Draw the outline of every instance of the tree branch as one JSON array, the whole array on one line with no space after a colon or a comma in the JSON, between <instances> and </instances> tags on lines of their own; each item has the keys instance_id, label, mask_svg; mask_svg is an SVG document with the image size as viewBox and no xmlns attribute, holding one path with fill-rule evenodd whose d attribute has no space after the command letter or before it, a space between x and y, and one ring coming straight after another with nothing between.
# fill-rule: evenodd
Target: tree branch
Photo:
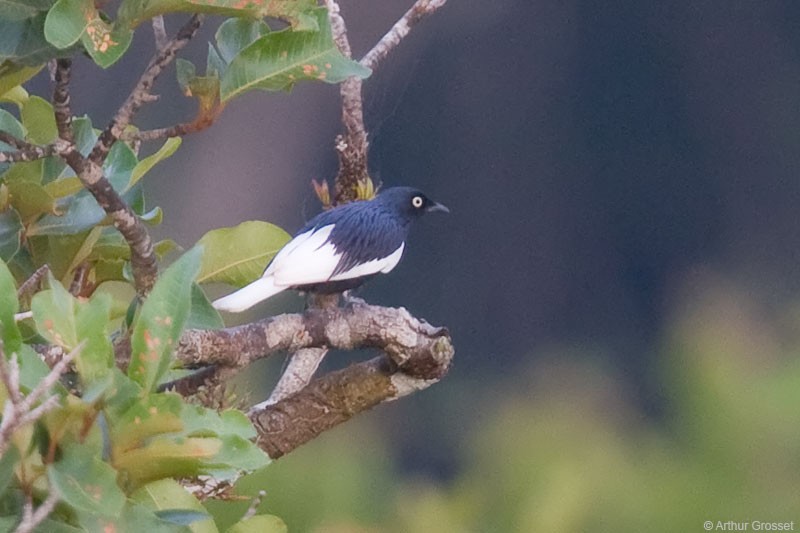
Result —
<instances>
[{"instance_id":1,"label":"tree branch","mask_svg":"<svg viewBox=\"0 0 800 533\"><path fill-rule=\"evenodd\" d=\"M68 366L80 349L82 345L71 352L64 354L48 373L27 396L23 395L20 386L20 369L15 352L8 361L3 349L0 344L0 380L7 391L7 398L2 410L2 420L0 420L0 457L4 454L11 443L11 436L21 427L36 421L43 415L58 405L58 396L51 396L44 398L66 370Z\"/></svg>"},{"instance_id":2,"label":"tree branch","mask_svg":"<svg viewBox=\"0 0 800 533\"><path fill-rule=\"evenodd\" d=\"M177 52L184 47L195 34L202 20L202 15L194 15L179 31L175 38L158 50L132 92L117 112L110 124L100 135L89 157L85 159L73 144L72 119L70 104L69 84L71 73L71 59L61 59L57 61L55 77L56 83L53 95L53 105L60 138L70 144L70 148L62 156L69 166L75 171L82 183L113 221L114 225L123 236L131 249L131 263L135 286L140 298L144 298L155 283L157 275L157 262L152 240L144 224L115 190L103 173L102 165L112 146L119 138L140 106L151 98L150 91L155 80L162 71L174 58Z\"/></svg>"},{"instance_id":3,"label":"tree branch","mask_svg":"<svg viewBox=\"0 0 800 533\"><path fill-rule=\"evenodd\" d=\"M417 0L413 6L405 13L381 39L360 61L362 65L374 70L383 59L409 34L411 30L422 18L433 13L446 4L447 0Z\"/></svg>"},{"instance_id":4,"label":"tree branch","mask_svg":"<svg viewBox=\"0 0 800 533\"><path fill-rule=\"evenodd\" d=\"M454 352L449 341L437 343L431 351L409 355L401 368L391 358L379 357L327 374L311 383L299 392L281 401L250 413L250 417L258 433L256 442L271 458L276 459L315 438L322 433L379 404L397 399L428 387L443 378L448 371Z\"/></svg>"},{"instance_id":5,"label":"tree branch","mask_svg":"<svg viewBox=\"0 0 800 533\"><path fill-rule=\"evenodd\" d=\"M150 62L131 93L119 109L110 123L99 137L89 157L91 161L97 164L102 164L112 145L119 139L142 104L152 99L151 90L156 79L167 65L172 62L178 52L188 44L199 28L204 16L195 13L181 28L173 39L158 50Z\"/></svg>"},{"instance_id":6,"label":"tree branch","mask_svg":"<svg viewBox=\"0 0 800 533\"><path fill-rule=\"evenodd\" d=\"M257 410L267 405L273 404L304 388L311 380L328 351L327 347L303 348L292 354L287 366L269 397L266 401L255 405L252 409ZM310 293L307 299L307 308L316 309L336 309L340 299L340 294L316 294Z\"/></svg>"},{"instance_id":7,"label":"tree branch","mask_svg":"<svg viewBox=\"0 0 800 533\"><path fill-rule=\"evenodd\" d=\"M256 360L281 352L294 352L303 348L328 346L332 349L351 350L361 348L377 348L383 350L401 367L407 359L432 351L439 342L451 343L449 334L445 328L438 328L415 318L405 308L392 308L361 304L354 304L345 308L327 309L310 309L301 314L286 314L267 318L257 322L218 330L186 330L179 343L176 357L187 367L214 365L240 368Z\"/></svg>"},{"instance_id":8,"label":"tree branch","mask_svg":"<svg viewBox=\"0 0 800 533\"><path fill-rule=\"evenodd\" d=\"M335 200L337 204L348 202L359 198L359 191L374 189L369 173L368 162L368 136L364 125L362 93L362 80L352 76L340 84L340 93L342 101L342 120L344 132L336 137L335 145L339 158L339 171L335 179ZM401 41L410 32L411 28L425 16L434 12L445 4L447 0L418 0L394 25L359 63L374 70L378 65ZM333 37L341 53L347 57L352 56L344 21L340 14L340 9L336 0L325 0L330 19Z\"/></svg>"},{"instance_id":9,"label":"tree branch","mask_svg":"<svg viewBox=\"0 0 800 533\"><path fill-rule=\"evenodd\" d=\"M44 501L34 510L32 498L29 494L26 497L26 501L23 507L23 516L21 521L15 530L15 533L29 533L34 531L38 525L42 523L53 511L61 498L58 490L54 487L50 486L48 489L48 494Z\"/></svg>"},{"instance_id":10,"label":"tree branch","mask_svg":"<svg viewBox=\"0 0 800 533\"><path fill-rule=\"evenodd\" d=\"M0 141L1 141L17 149L14 151L4 151L0 152L0 163L9 162L7 163L28 162L59 154L59 145L53 144L43 146L32 144L17 138L6 132L0 131Z\"/></svg>"},{"instance_id":11,"label":"tree branch","mask_svg":"<svg viewBox=\"0 0 800 533\"><path fill-rule=\"evenodd\" d=\"M339 171L335 179L334 196L336 204L346 203L358 198L357 192L361 183L363 188L370 179L368 171L367 159L368 141L363 119L362 80L355 77L350 77L340 84L340 92L342 103L342 120L344 132L336 137L335 146L339 159ZM336 0L325 0L330 20L333 38L342 54L349 58L352 56L344 20L340 13L340 9Z\"/></svg>"},{"instance_id":12,"label":"tree branch","mask_svg":"<svg viewBox=\"0 0 800 533\"><path fill-rule=\"evenodd\" d=\"M122 140L129 141L144 141L142 142L174 137L180 137L207 129L216 121L217 114L206 116L200 116L191 122L177 124L169 127L133 132L124 132L121 137Z\"/></svg>"}]
</instances>

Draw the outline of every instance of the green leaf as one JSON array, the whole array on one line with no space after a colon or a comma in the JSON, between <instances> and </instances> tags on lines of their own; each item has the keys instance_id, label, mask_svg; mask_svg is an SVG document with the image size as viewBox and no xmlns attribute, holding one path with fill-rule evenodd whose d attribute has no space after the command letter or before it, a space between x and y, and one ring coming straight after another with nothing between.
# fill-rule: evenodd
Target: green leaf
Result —
<instances>
[{"instance_id":1,"label":"green leaf","mask_svg":"<svg viewBox=\"0 0 800 533\"><path fill-rule=\"evenodd\" d=\"M66 164L60 157L49 157L44 160L44 167L42 179L42 183L49 185L52 183L69 180L73 187L77 186L73 193L81 190L82 186L72 170ZM93 128L90 120L86 116L73 119L73 123L74 142L80 153L85 156L91 151L97 139L98 134ZM49 191L55 198L60 196ZM55 179L63 175L66 177L58 180Z\"/></svg>"},{"instance_id":2,"label":"green leaf","mask_svg":"<svg viewBox=\"0 0 800 533\"><path fill-rule=\"evenodd\" d=\"M35 182L18 180L9 180L8 185L11 201L11 205L16 209L23 221L29 221L38 217L44 214L55 214L57 211L55 200L47 191L45 187Z\"/></svg>"},{"instance_id":3,"label":"green leaf","mask_svg":"<svg viewBox=\"0 0 800 533\"><path fill-rule=\"evenodd\" d=\"M15 281L5 262L0 261L0 336L3 342L5 351L9 355L19 350L22 342L22 338L18 327L14 318L15 313L19 311L19 305L17 297L17 289Z\"/></svg>"},{"instance_id":4,"label":"green leaf","mask_svg":"<svg viewBox=\"0 0 800 533\"><path fill-rule=\"evenodd\" d=\"M87 26L87 22L95 11L94 5L91 0L58 0L48 12L44 26L44 35L49 43L60 49L66 48L76 43L80 38Z\"/></svg>"},{"instance_id":5,"label":"green leaf","mask_svg":"<svg viewBox=\"0 0 800 533\"><path fill-rule=\"evenodd\" d=\"M113 347L108 332L112 299L109 294L97 293L86 303L80 303L78 307L77 322L77 330L79 339L83 339L85 343L76 360L76 368L84 384L89 384L106 376L114 362L114 356Z\"/></svg>"},{"instance_id":6,"label":"green leaf","mask_svg":"<svg viewBox=\"0 0 800 533\"><path fill-rule=\"evenodd\" d=\"M225 533L288 533L288 527L279 517L272 515L257 515L243 519L229 528Z\"/></svg>"},{"instance_id":7,"label":"green leaf","mask_svg":"<svg viewBox=\"0 0 800 533\"><path fill-rule=\"evenodd\" d=\"M52 142L57 138L58 134L55 118L52 105L46 100L38 96L30 96L20 110L23 125L27 131L27 136L28 140L36 144L47 144Z\"/></svg>"},{"instance_id":8,"label":"green leaf","mask_svg":"<svg viewBox=\"0 0 800 533\"><path fill-rule=\"evenodd\" d=\"M262 221L248 221L231 228L220 228L206 233L198 242L204 249L203 261L197 283L220 282L241 287L259 277L271 259L290 238L287 232L276 226Z\"/></svg>"},{"instance_id":9,"label":"green leaf","mask_svg":"<svg viewBox=\"0 0 800 533\"><path fill-rule=\"evenodd\" d=\"M316 6L315 0L271 0L267 2L258 0L251 1L231 0L124 0L118 12L118 20L132 29L155 16L176 12L197 13L236 17L247 17L253 19L260 19L266 17L278 18L291 23L294 28L299 29L303 28L316 29L313 25L313 18L306 14Z\"/></svg>"},{"instance_id":10,"label":"green leaf","mask_svg":"<svg viewBox=\"0 0 800 533\"><path fill-rule=\"evenodd\" d=\"M9 208L0 213L0 258L4 261L10 261L16 254L20 247L22 229L23 229L20 217L16 210Z\"/></svg>"},{"instance_id":11,"label":"green leaf","mask_svg":"<svg viewBox=\"0 0 800 533\"><path fill-rule=\"evenodd\" d=\"M143 305L139 316L134 326L131 343L132 354L128 372L130 377L148 391L152 391L157 385L159 379L169 366L173 352L188 317L191 303L191 286L199 270L202 250L196 247L185 254L163 273Z\"/></svg>"},{"instance_id":12,"label":"green leaf","mask_svg":"<svg viewBox=\"0 0 800 533\"><path fill-rule=\"evenodd\" d=\"M158 151L138 162L133 169L129 183L127 188L129 189L134 185L148 172L157 164L167 158L174 154L181 144L182 140L180 137L174 137L166 140Z\"/></svg>"},{"instance_id":13,"label":"green leaf","mask_svg":"<svg viewBox=\"0 0 800 533\"><path fill-rule=\"evenodd\" d=\"M193 476L205 473L204 462L213 457L223 448L220 440L215 438L188 438L176 439L160 436L152 439L143 447L133 449L115 458L115 466L124 472L131 487L136 487L154 480L170 477L180 477Z\"/></svg>"},{"instance_id":14,"label":"green leaf","mask_svg":"<svg viewBox=\"0 0 800 533\"><path fill-rule=\"evenodd\" d=\"M23 20L35 16L41 11L45 11L50 8L53 0L0 0L0 12L3 18L10 20Z\"/></svg>"},{"instance_id":15,"label":"green leaf","mask_svg":"<svg viewBox=\"0 0 800 533\"><path fill-rule=\"evenodd\" d=\"M176 74L179 85L185 94L190 94L190 89L189 89L191 81L196 77L196 67L192 62L182 58L176 58Z\"/></svg>"},{"instance_id":16,"label":"green leaf","mask_svg":"<svg viewBox=\"0 0 800 533\"><path fill-rule=\"evenodd\" d=\"M286 30L270 33L261 37L245 48L231 61L221 80L221 100L225 102L250 90L255 89L275 91L291 89L296 82L302 80L316 80L332 83L338 83L351 76L362 78L369 77L371 70L343 56L339 51L332 38L327 12L323 7L313 11L319 27L319 32L305 32Z\"/></svg>"},{"instance_id":17,"label":"green leaf","mask_svg":"<svg viewBox=\"0 0 800 533\"><path fill-rule=\"evenodd\" d=\"M36 293L31 301L31 309L38 332L50 342L69 350L76 348L79 343L75 313L76 300L55 280L51 278L51 289Z\"/></svg>"},{"instance_id":18,"label":"green leaf","mask_svg":"<svg viewBox=\"0 0 800 533\"><path fill-rule=\"evenodd\" d=\"M71 54L70 50L59 50L47 42L44 33L44 28L47 12L41 12L35 16L22 20L12 20L5 18L0 18L0 33L3 37L0 41L0 74L19 65L37 66L42 64L54 57L61 57Z\"/></svg>"},{"instance_id":19,"label":"green leaf","mask_svg":"<svg viewBox=\"0 0 800 533\"><path fill-rule=\"evenodd\" d=\"M262 36L270 33L270 28L263 22L259 20L250 20L239 18L233 18L225 21L220 25L215 34L215 39L217 43L217 49L219 56L226 64L230 63L239 52Z\"/></svg>"},{"instance_id":20,"label":"green leaf","mask_svg":"<svg viewBox=\"0 0 800 533\"><path fill-rule=\"evenodd\" d=\"M20 139L24 139L25 135L25 130L21 123L10 113L4 109L0 108L0 130L8 133ZM0 141L0 150L5 151L15 150L14 148Z\"/></svg>"},{"instance_id":21,"label":"green leaf","mask_svg":"<svg viewBox=\"0 0 800 533\"><path fill-rule=\"evenodd\" d=\"M51 280L51 289L37 293L32 299L31 307L38 332L52 343L71 351L77 348L79 344L83 345L76 358L76 367L85 385L107 374L113 362L113 349L107 332L111 303L111 298L106 294L98 294L87 302L80 302L70 294L56 280Z\"/></svg>"},{"instance_id":22,"label":"green leaf","mask_svg":"<svg viewBox=\"0 0 800 533\"><path fill-rule=\"evenodd\" d=\"M8 133L19 139L24 139L25 131L23 127L12 114L0 107L0 130ZM14 151L15 148L1 141L0 142L0 151ZM0 163L0 175L13 166L9 163Z\"/></svg>"},{"instance_id":23,"label":"green leaf","mask_svg":"<svg viewBox=\"0 0 800 533\"><path fill-rule=\"evenodd\" d=\"M57 490L65 503L74 509L106 517L118 516L125 503L125 496L116 483L117 473L111 466L94 456L95 451L90 447L75 444L70 446L62 447L60 460L47 466L48 479L52 487Z\"/></svg>"},{"instance_id":24,"label":"green leaf","mask_svg":"<svg viewBox=\"0 0 800 533\"><path fill-rule=\"evenodd\" d=\"M0 498L2 497L14 475L14 470L17 464L20 460L20 455L16 446L12 444L0 458Z\"/></svg>"},{"instance_id":25,"label":"green leaf","mask_svg":"<svg viewBox=\"0 0 800 533\"><path fill-rule=\"evenodd\" d=\"M163 479L146 484L130 495L132 500L151 510L160 518L175 524L189 526L193 533L215 533L217 529L212 518L205 510L200 502L180 484L173 479Z\"/></svg>"},{"instance_id":26,"label":"green leaf","mask_svg":"<svg viewBox=\"0 0 800 533\"><path fill-rule=\"evenodd\" d=\"M186 436L200 437L232 435L238 436L244 439L252 439L256 437L256 431L247 417L240 410L230 409L220 412L194 405L186 404L181 416L184 425L183 432Z\"/></svg>"},{"instance_id":27,"label":"green leaf","mask_svg":"<svg viewBox=\"0 0 800 533\"><path fill-rule=\"evenodd\" d=\"M39 354L35 352L31 346L22 343L18 351L20 368L20 381L23 390L29 391L35 388L48 373L50 369L44 362ZM61 385L54 386L60 389Z\"/></svg>"},{"instance_id":28,"label":"green leaf","mask_svg":"<svg viewBox=\"0 0 800 533\"><path fill-rule=\"evenodd\" d=\"M169 393L153 394L140 398L122 412L114 416L111 434L113 453L114 457L119 457L126 452L142 446L147 441L155 436L168 433L176 433L182 431L184 427L181 417L183 405L179 396Z\"/></svg>"},{"instance_id":29,"label":"green leaf","mask_svg":"<svg viewBox=\"0 0 800 533\"><path fill-rule=\"evenodd\" d=\"M129 28L122 26L113 26L100 19L95 11L95 18L90 21L81 37L81 41L85 49L96 64L103 68L107 68L112 65L126 52L132 40L133 33Z\"/></svg>"},{"instance_id":30,"label":"green leaf","mask_svg":"<svg viewBox=\"0 0 800 533\"><path fill-rule=\"evenodd\" d=\"M73 197L63 215L46 215L29 225L27 229L27 236L50 235L71 235L88 230L104 221L106 214L93 197L87 190L83 190ZM132 173L138 162L131 148L124 143L116 143L110 151L104 167L104 173L115 190L121 194L126 201L130 201L136 191L129 188Z\"/></svg>"},{"instance_id":31,"label":"green leaf","mask_svg":"<svg viewBox=\"0 0 800 533\"><path fill-rule=\"evenodd\" d=\"M197 406L186 405L181 416L184 426L182 434L188 437L218 437L222 442L222 446L214 456L207 459L205 471L212 472L217 479L232 479L241 471L252 471L267 465L270 461L269 457L253 443L256 433L250 421L240 410L228 410L221 413Z\"/></svg>"},{"instance_id":32,"label":"green leaf","mask_svg":"<svg viewBox=\"0 0 800 533\"><path fill-rule=\"evenodd\" d=\"M28 248L36 265L48 264L54 277L66 285L70 284L73 278L74 269L87 259L94 244L98 239L98 233L102 233L102 228L94 228L88 231L73 235L53 236L28 236Z\"/></svg>"},{"instance_id":33,"label":"green leaf","mask_svg":"<svg viewBox=\"0 0 800 533\"><path fill-rule=\"evenodd\" d=\"M82 532L113 532L136 533L142 532L153 533L188 533L192 531L187 527L179 526L159 518L155 513L141 505L129 500L125 504L120 514L116 516L103 516L81 511L77 513ZM50 533L49 529L43 530Z\"/></svg>"},{"instance_id":34,"label":"green leaf","mask_svg":"<svg viewBox=\"0 0 800 533\"><path fill-rule=\"evenodd\" d=\"M24 103L24 97L27 96L23 88L22 92L17 89L22 89L20 86L40 72L44 65L28 66L20 64L9 63L0 66L0 100L13 102L18 105Z\"/></svg>"},{"instance_id":35,"label":"green leaf","mask_svg":"<svg viewBox=\"0 0 800 533\"><path fill-rule=\"evenodd\" d=\"M188 320L187 319L186 329L219 329L224 327L224 322L220 314L212 305L205 294L197 283L192 283L191 308Z\"/></svg>"}]
</instances>

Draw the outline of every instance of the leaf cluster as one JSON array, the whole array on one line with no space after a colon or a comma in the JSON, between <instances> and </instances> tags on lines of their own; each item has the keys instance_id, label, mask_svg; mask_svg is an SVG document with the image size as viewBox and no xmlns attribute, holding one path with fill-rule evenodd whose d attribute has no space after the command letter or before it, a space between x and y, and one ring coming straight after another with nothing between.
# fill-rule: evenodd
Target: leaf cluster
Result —
<instances>
[{"instance_id":1,"label":"leaf cluster","mask_svg":"<svg viewBox=\"0 0 800 533\"><path fill-rule=\"evenodd\" d=\"M75 352L75 382L72 387L57 386L60 404L32 426L19 428L12 436L12 444L0 463L0 522L7 525L17 523L24 495L42 496L56 490L62 501L44 525L50 531L115 529L173 531L188 525L214 532L213 521L197 499L178 483L179 479L208 475L220 482L235 480L238 475L268 465L269 458L251 442L256 432L243 413L235 410L217 411L188 403L176 393L156 391L171 367L173 349L186 324L192 304L192 286L201 264L202 248L191 249L165 271L132 322L132 357L126 374L116 366L110 332L112 328L111 297L99 291L87 300L73 297L56 279L50 278L50 288L37 293L30 303L35 332L49 343ZM14 316L19 309L13 276L4 263L0 263L0 325L4 349L20 360L22 392L31 390L50 371L28 343ZM5 402L8 391L1 389L0 400Z\"/></svg>"},{"instance_id":2,"label":"leaf cluster","mask_svg":"<svg viewBox=\"0 0 800 533\"><path fill-rule=\"evenodd\" d=\"M27 394L51 371L37 351L49 345L74 353L72 374L52 389L60 403L37 421L15 429L0 463L0 530L11 529L21 521L24 504L43 502L48 494L57 493L61 501L39 528L48 531L144 530L163 531L217 531L214 518L186 486L209 479L223 485L267 465L270 459L252 442L256 432L245 415L235 410L218 411L194 405L175 393L160 391L163 384L186 372L175 367L174 351L185 328L219 328L224 325L200 285L218 282L240 287L256 277L290 236L283 230L266 222L245 222L236 227L213 230L164 270L144 303L136 296L131 269L131 245L114 226L115 221L60 151L58 113L50 99L28 93L23 86L51 60L85 54L100 68L110 68L127 52L135 30L155 17L200 13L230 17L219 25L202 74L190 61L177 60L177 80L185 93L200 103L194 124L209 124L233 98L252 90L287 91L300 81L337 83L350 76L367 77L369 70L342 55L333 41L327 12L313 0L274 0L267 2L228 0L122 0L111 13L95 0L0 0L0 134L0 154L13 154L22 145L49 149L48 155L17 162L12 158L0 158L0 334L3 356L19 362L21 394ZM152 226L161 222L162 208L146 206L142 179L180 147L182 138L170 134L144 158L139 154L140 143L113 139L101 172L115 192L139 219ZM88 159L103 135L90 116L70 117L74 151ZM241 520L228 531L285 531L285 526L275 517L260 515ZM181 248L168 238L154 245L159 260ZM129 341L131 357L122 366L115 356L115 343ZM30 282L44 265L50 270L45 280L31 290ZM134 138L140 131L130 124L121 138ZM13 394L0 384L0 406Z\"/></svg>"}]
</instances>

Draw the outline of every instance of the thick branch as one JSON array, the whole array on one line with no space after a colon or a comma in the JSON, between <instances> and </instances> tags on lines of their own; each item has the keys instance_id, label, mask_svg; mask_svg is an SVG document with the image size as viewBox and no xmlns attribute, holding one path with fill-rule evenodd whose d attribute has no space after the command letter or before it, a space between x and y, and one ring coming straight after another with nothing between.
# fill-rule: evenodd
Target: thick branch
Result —
<instances>
[{"instance_id":1,"label":"thick branch","mask_svg":"<svg viewBox=\"0 0 800 533\"><path fill-rule=\"evenodd\" d=\"M423 389L437 382L447 374L453 354L452 346L447 342L438 343L430 352L416 354L407 359L401 370L390 358L379 357L327 374L311 383L299 392L281 401L249 413L258 433L256 442L271 458L276 459L315 438L322 433L381 403L394 400Z\"/></svg>"},{"instance_id":2,"label":"thick branch","mask_svg":"<svg viewBox=\"0 0 800 533\"><path fill-rule=\"evenodd\" d=\"M398 364L402 366L406 360L431 352L438 343L450 344L449 334L445 328L438 328L415 318L403 308L391 308L361 304L355 304L349 307L332 309L310 309L302 314L286 314L268 318L257 322L219 330L187 330L182 337L177 350L177 357L187 368L212 364L231 367L242 367L255 360L286 351L294 352L302 348L327 346L333 349L350 350L360 348L377 348L383 350Z\"/></svg>"},{"instance_id":3,"label":"thick branch","mask_svg":"<svg viewBox=\"0 0 800 533\"><path fill-rule=\"evenodd\" d=\"M327 346L318 348L304 348L292 354L288 364L275 387L267 400L253 407L253 409L259 409L263 406L273 404L297 392L308 385L328 351ZM307 304L308 308L317 309L337 309L340 298L340 294L329 294L325 295L312 293L308 295Z\"/></svg>"}]
</instances>

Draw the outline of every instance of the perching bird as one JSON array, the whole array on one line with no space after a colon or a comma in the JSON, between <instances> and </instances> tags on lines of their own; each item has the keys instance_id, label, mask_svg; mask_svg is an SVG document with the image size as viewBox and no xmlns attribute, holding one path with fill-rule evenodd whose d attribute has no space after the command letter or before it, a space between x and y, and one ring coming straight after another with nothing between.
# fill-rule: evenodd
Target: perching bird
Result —
<instances>
[{"instance_id":1,"label":"perching bird","mask_svg":"<svg viewBox=\"0 0 800 533\"><path fill-rule=\"evenodd\" d=\"M216 309L232 312L241 312L278 293L288 289L318 293L335 293L353 289L379 273L388 273L399 263L411 223L426 212L437 211L450 212L445 206L429 199L419 190L408 187L387 188L371 200L352 202L321 213L308 222L275 256L260 278L239 290L212 303Z\"/></svg>"}]
</instances>

